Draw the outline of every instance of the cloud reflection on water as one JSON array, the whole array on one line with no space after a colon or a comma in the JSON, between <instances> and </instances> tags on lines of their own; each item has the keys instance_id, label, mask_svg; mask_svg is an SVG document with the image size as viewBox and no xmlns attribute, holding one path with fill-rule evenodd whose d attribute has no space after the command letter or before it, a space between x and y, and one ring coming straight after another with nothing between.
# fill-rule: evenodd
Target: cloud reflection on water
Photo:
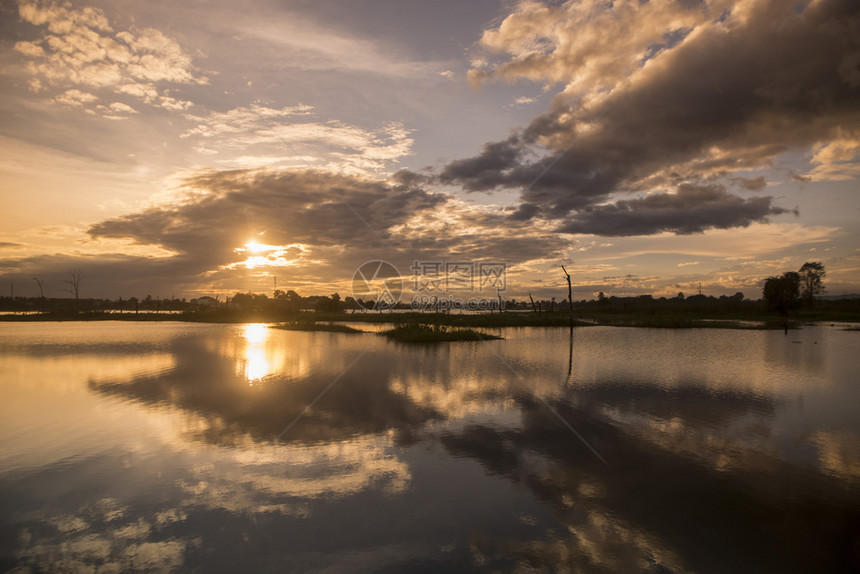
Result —
<instances>
[{"instance_id":1,"label":"cloud reflection on water","mask_svg":"<svg viewBox=\"0 0 860 574\"><path fill-rule=\"evenodd\" d=\"M117 439L69 463L43 486L71 482L61 513L18 524L19 560L32 564L65 548L85 564L207 564L201 553L218 538L201 525L207 520L249 538L237 555L246 560L259 537L294 538L283 551L313 567L335 563L338 545L356 548L405 568L421 556L430 563L505 569L516 565L552 569L673 571L842 564L846 558L837 551L852 516L857 516L856 423L827 417L828 397L849 398L846 333L818 346L831 332L801 332L801 348L778 333L705 331L659 332L596 328L575 331L573 369L569 378L567 330L510 329L505 340L491 343L529 382L517 382L484 345L404 347L375 336L269 330L261 324L178 330L166 347L170 361L102 354L101 375L65 389L79 400L112 405L121 416L97 424L120 425L133 412L160 430L124 454L129 438ZM98 487L125 509L111 519L93 520L77 480L92 475ZM359 354L366 353L278 444L271 439ZM604 467L549 414L542 402L547 401L611 462L611 470ZM33 360L26 345L6 363L21 361L48 385L59 373ZM334 545L312 557L306 553L315 543L298 532L307 528L328 534ZM339 523L362 515L370 531L345 533ZM42 472L35 463L20 475L49 476L55 459L45 458ZM738 360L717 371L717 361L729 351ZM441 545L435 528L458 533ZM33 486L15 485L25 500ZM131 495L121 484L137 485L141 493ZM735 548L734 554L716 555L716 548ZM813 524L814 535L796 539ZM483 472L468 474L469 465L477 465ZM104 546L107 531L116 541Z\"/></svg>"}]
</instances>

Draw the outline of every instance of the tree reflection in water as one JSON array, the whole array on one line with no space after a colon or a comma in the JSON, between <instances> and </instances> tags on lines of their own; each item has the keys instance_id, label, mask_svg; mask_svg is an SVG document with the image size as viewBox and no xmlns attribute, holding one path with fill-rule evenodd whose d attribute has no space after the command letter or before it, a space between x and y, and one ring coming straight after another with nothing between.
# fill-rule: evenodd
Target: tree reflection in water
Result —
<instances>
[{"instance_id":1,"label":"tree reflection in water","mask_svg":"<svg viewBox=\"0 0 860 574\"><path fill-rule=\"evenodd\" d=\"M827 349L785 350L766 333L699 331L680 334L601 328L575 331L571 341L567 329L510 329L504 341L430 347L402 347L372 335L270 331L263 326L251 325L172 339L170 369L89 380L89 389L128 405L180 413L185 422L168 447L157 447L153 458L170 480L148 478L152 496L166 501L156 514L139 514L150 530L138 541L175 542L163 555L179 552L185 568L210 564L220 535L198 537L203 519L259 541L236 553L236 559L270 566L284 555L310 568L354 563L358 552L372 564L408 569L422 564L454 570L527 568L555 571L738 571L835 570L851 565L858 524L857 421L840 415L858 392L846 382L857 373L848 365L850 345L835 339ZM338 382L275 446L270 442L337 376ZM549 404L611 463L607 468L549 412ZM83 506L66 513L91 525L111 522L87 515ZM109 484L124 480L118 463L107 463ZM527 388L495 356L501 355L529 383ZM116 495L129 517L141 512ZM727 354L735 359L722 370L714 369ZM328 538L325 543L307 537L310 530ZM276 553L266 545L282 539ZM253 524L265 521L265 534ZM343 530L357 520L361 528Z\"/></svg>"}]
</instances>

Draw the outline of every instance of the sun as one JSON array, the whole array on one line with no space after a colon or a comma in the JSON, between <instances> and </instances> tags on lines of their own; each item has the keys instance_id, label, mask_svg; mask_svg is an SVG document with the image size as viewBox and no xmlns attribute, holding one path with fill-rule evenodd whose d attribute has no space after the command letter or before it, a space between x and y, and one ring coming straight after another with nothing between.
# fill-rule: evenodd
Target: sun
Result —
<instances>
[{"instance_id":1,"label":"sun","mask_svg":"<svg viewBox=\"0 0 860 574\"><path fill-rule=\"evenodd\" d=\"M252 253L261 253L273 250L275 248L272 246L261 244L255 241L249 241L244 246L246 250Z\"/></svg>"}]
</instances>

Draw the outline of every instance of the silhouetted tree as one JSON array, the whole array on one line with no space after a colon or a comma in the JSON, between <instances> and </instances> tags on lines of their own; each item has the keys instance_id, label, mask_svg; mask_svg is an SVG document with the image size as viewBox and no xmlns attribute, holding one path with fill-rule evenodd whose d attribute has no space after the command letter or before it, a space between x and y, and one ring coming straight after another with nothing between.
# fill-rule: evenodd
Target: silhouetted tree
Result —
<instances>
[{"instance_id":1,"label":"silhouetted tree","mask_svg":"<svg viewBox=\"0 0 860 574\"><path fill-rule=\"evenodd\" d=\"M801 283L803 288L802 295L808 306L812 308L814 296L824 292L823 279L826 275L824 265L820 262L807 262L802 265L799 271Z\"/></svg>"},{"instance_id":2,"label":"silhouetted tree","mask_svg":"<svg viewBox=\"0 0 860 574\"><path fill-rule=\"evenodd\" d=\"M39 289L40 293L40 298L44 300L43 280L38 277L33 277L34 282L36 283Z\"/></svg>"},{"instance_id":3,"label":"silhouetted tree","mask_svg":"<svg viewBox=\"0 0 860 574\"><path fill-rule=\"evenodd\" d=\"M569 312L570 326L572 329L574 324L573 313L573 303L572 292L571 277L562 264L562 269L565 275L568 286L568 304Z\"/></svg>"},{"instance_id":4,"label":"silhouetted tree","mask_svg":"<svg viewBox=\"0 0 860 574\"><path fill-rule=\"evenodd\" d=\"M285 298L287 302L287 308L288 312L293 313L297 313L301 311L303 300L302 296L293 290L288 290L285 295Z\"/></svg>"},{"instance_id":5,"label":"silhouetted tree","mask_svg":"<svg viewBox=\"0 0 860 574\"><path fill-rule=\"evenodd\" d=\"M238 292L230 299L231 304L238 308L243 309L250 309L252 305L253 299L252 295L249 293L244 293Z\"/></svg>"},{"instance_id":6,"label":"silhouetted tree","mask_svg":"<svg viewBox=\"0 0 860 574\"><path fill-rule=\"evenodd\" d=\"M73 295L77 304L79 298L80 290L80 283L82 276L81 270L72 268L68 271L69 279L63 281L69 285L69 288L64 288L63 290Z\"/></svg>"},{"instance_id":7,"label":"silhouetted tree","mask_svg":"<svg viewBox=\"0 0 860 574\"><path fill-rule=\"evenodd\" d=\"M780 276L772 276L765 280L763 291L763 297L769 310L773 310L785 315L789 311L797 308L799 301L799 291L801 278L799 273L790 271Z\"/></svg>"},{"instance_id":8,"label":"silhouetted tree","mask_svg":"<svg viewBox=\"0 0 860 574\"><path fill-rule=\"evenodd\" d=\"M314 307L315 311L320 312L338 312L342 311L343 305L340 300L339 294L335 293L329 297L321 297L316 303Z\"/></svg>"},{"instance_id":9,"label":"silhouetted tree","mask_svg":"<svg viewBox=\"0 0 860 574\"><path fill-rule=\"evenodd\" d=\"M351 309L354 310L356 309L360 306L353 296L347 296L344 300L344 304L345 308Z\"/></svg>"}]
</instances>

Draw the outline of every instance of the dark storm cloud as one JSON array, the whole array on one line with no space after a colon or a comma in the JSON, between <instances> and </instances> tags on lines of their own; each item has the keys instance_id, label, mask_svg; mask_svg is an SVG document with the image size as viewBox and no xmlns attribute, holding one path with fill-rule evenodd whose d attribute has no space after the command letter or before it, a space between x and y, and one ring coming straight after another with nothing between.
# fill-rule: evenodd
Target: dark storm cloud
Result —
<instances>
[{"instance_id":1,"label":"dark storm cloud","mask_svg":"<svg viewBox=\"0 0 860 574\"><path fill-rule=\"evenodd\" d=\"M390 176L389 180L395 189L399 191L420 187L427 184L431 179L428 175L415 172L408 169L401 169Z\"/></svg>"},{"instance_id":2,"label":"dark storm cloud","mask_svg":"<svg viewBox=\"0 0 860 574\"><path fill-rule=\"evenodd\" d=\"M177 205L154 208L97 223L88 232L93 237L130 238L141 244L156 245L182 253L206 254L222 263L230 262L234 249L264 232L262 242L270 244L302 243L329 246L351 243L380 244L391 226L402 222L412 213L442 205L446 200L444 196L427 192L419 188L403 188L397 192L382 182L316 172L289 172L236 171L232 172L212 172L187 180L186 187L206 192L202 197Z\"/></svg>"},{"instance_id":3,"label":"dark storm cloud","mask_svg":"<svg viewBox=\"0 0 860 574\"><path fill-rule=\"evenodd\" d=\"M460 182L468 191L484 191L491 190L506 184L510 177L510 170L520 165L520 161L524 151L520 139L516 136L512 136L504 141L485 144L482 154L474 158L453 161L446 166L440 175L440 182L445 183Z\"/></svg>"},{"instance_id":4,"label":"dark storm cloud","mask_svg":"<svg viewBox=\"0 0 860 574\"><path fill-rule=\"evenodd\" d=\"M89 234L95 238L131 239L140 244L159 246L199 260L198 267L207 269L237 261L235 250L251 239L270 245L303 244L322 248L339 247L344 259L417 256L443 259L456 256L480 259L503 253L506 261L519 262L559 252L568 242L554 235L511 222L506 213L471 209L466 204L451 205L450 197L403 184L405 176L394 186L379 181L317 172L289 172L238 171L208 173L189 180L186 185L191 189L204 191L203 195L180 204L153 208L97 223L90 228ZM407 223L414 218L417 225L428 225L428 230L412 230Z\"/></svg>"},{"instance_id":5,"label":"dark storm cloud","mask_svg":"<svg viewBox=\"0 0 860 574\"><path fill-rule=\"evenodd\" d=\"M513 221L527 221L539 213L539 206L526 202L522 202L513 210L512 210L509 216Z\"/></svg>"},{"instance_id":6,"label":"dark storm cloud","mask_svg":"<svg viewBox=\"0 0 860 574\"><path fill-rule=\"evenodd\" d=\"M533 216L538 205L541 217L569 218L563 229L607 235L649 234L669 229L685 233L711 227L744 225L784 211L772 206L770 198L746 199L725 195L715 200L709 194L668 196L601 206L618 192L629 191L671 169L686 181L701 181L719 169L730 174L733 169L764 166L781 152L812 147L814 143L836 137L838 131L860 129L860 4L854 0L825 0L804 6L779 0L745 3L745 9L728 15L722 23L705 23L674 48L665 50L637 72L628 83L585 106L581 94L559 96L552 111L533 120L525 130L503 141L487 144L479 156L450 163L439 174L444 183L458 183L471 192L518 187L526 207L517 217ZM762 178L734 182L746 190L758 191L765 186ZM527 60L517 61L517 73L527 78ZM568 64L570 77L579 72L576 65ZM530 159L542 149L544 154L539 160Z\"/></svg>"},{"instance_id":7,"label":"dark storm cloud","mask_svg":"<svg viewBox=\"0 0 860 574\"><path fill-rule=\"evenodd\" d=\"M349 280L363 262L380 259L390 262L406 275L414 261L492 261L513 264L550 257L562 257L570 240L546 228L540 230L528 222L512 221L507 212L473 205L411 185L424 180L404 172L390 183L365 178L310 171L245 170L204 173L184 181L188 194L177 201L95 223L87 232L95 240L129 240L137 244L167 249L173 254L148 257L114 253L95 255L77 254L12 257L0 260L0 270L23 289L39 294L32 276L43 278L47 297L66 296L62 289L70 268L80 269L83 274L81 297L193 295L201 290L234 289L266 271L289 276L290 285L308 294L326 290L328 285ZM278 256L291 260L288 268L276 261L249 272L242 263L250 255L269 256L240 250L250 241L280 247Z\"/></svg>"},{"instance_id":8,"label":"dark storm cloud","mask_svg":"<svg viewBox=\"0 0 860 574\"><path fill-rule=\"evenodd\" d=\"M731 180L734 184L743 189L750 191L761 191L767 187L767 182L763 175L755 178L746 178L736 177Z\"/></svg>"},{"instance_id":9,"label":"dark storm cloud","mask_svg":"<svg viewBox=\"0 0 860 574\"><path fill-rule=\"evenodd\" d=\"M610 236L644 235L664 231L686 234L701 232L710 228L746 227L754 222L766 221L767 216L789 213L789 210L773 206L771 197L758 197L747 199L728 193L723 186L716 185L696 186L683 184L675 194L657 194L633 200L623 200L610 204L589 207L568 218L561 227L561 231L568 233L595 234Z\"/></svg>"},{"instance_id":10,"label":"dark storm cloud","mask_svg":"<svg viewBox=\"0 0 860 574\"><path fill-rule=\"evenodd\" d=\"M44 280L46 296L63 297L69 268L80 269L83 274L81 297L87 297L191 294L200 289L232 289L249 275L245 267L232 268L252 254L236 251L252 240L269 245L303 244L313 255L298 263L306 268L290 275L297 284L340 281L349 277L362 260L383 258L399 246L389 239L390 227L404 223L411 215L444 206L447 197L402 184L393 188L384 182L316 172L251 171L210 172L188 179L184 185L192 193L181 202L154 207L96 223L87 231L92 238L130 240L143 246L157 246L173 252L171 256L145 257L112 253L95 255L75 254L11 257L0 261L0 270L24 289L39 293L31 278L36 275ZM294 247L280 250L284 257L295 260L303 248Z\"/></svg>"}]
</instances>

